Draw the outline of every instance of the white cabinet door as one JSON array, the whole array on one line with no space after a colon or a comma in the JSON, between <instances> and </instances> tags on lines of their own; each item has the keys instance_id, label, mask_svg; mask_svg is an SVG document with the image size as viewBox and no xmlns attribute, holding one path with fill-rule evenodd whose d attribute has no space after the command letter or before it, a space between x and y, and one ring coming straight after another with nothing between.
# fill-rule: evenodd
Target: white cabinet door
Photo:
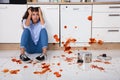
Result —
<instances>
[{"instance_id":1,"label":"white cabinet door","mask_svg":"<svg viewBox=\"0 0 120 80\"><path fill-rule=\"evenodd\" d=\"M120 12L118 13L93 13L93 22L92 26L95 27L100 27L98 28L103 27L120 27L120 21L119 23L120 17Z\"/></svg>"},{"instance_id":2,"label":"white cabinet door","mask_svg":"<svg viewBox=\"0 0 120 80\"><path fill-rule=\"evenodd\" d=\"M41 7L45 21L46 25L46 27L48 34L49 41L47 42L52 43L59 43L55 41L57 40L55 38L54 40L54 35L57 35L59 39L59 5L28 5L29 8L30 6L37 7Z\"/></svg>"},{"instance_id":3,"label":"white cabinet door","mask_svg":"<svg viewBox=\"0 0 120 80\"><path fill-rule=\"evenodd\" d=\"M92 36L93 34L93 38L95 38L97 40L101 40L105 42L120 42L120 36L119 38L120 34L120 28L94 28L92 29L93 33Z\"/></svg>"},{"instance_id":4,"label":"white cabinet door","mask_svg":"<svg viewBox=\"0 0 120 80\"><path fill-rule=\"evenodd\" d=\"M26 5L14 5L4 4L0 4L0 43L19 43L21 38L22 29L21 22L22 18L27 7Z\"/></svg>"},{"instance_id":5,"label":"white cabinet door","mask_svg":"<svg viewBox=\"0 0 120 80\"><path fill-rule=\"evenodd\" d=\"M101 12L99 13L104 12L105 13L112 12L110 13L115 12L113 13L117 12L116 13L120 12L120 4L112 4L114 5L108 4L110 5L106 4L108 5L93 5L93 12Z\"/></svg>"},{"instance_id":6,"label":"white cabinet door","mask_svg":"<svg viewBox=\"0 0 120 80\"><path fill-rule=\"evenodd\" d=\"M91 37L91 20L87 20L89 19L87 18L91 16L91 5L61 5L61 44L62 42L66 42L66 40L70 38L75 38L77 40L76 43L81 43L88 42L90 37Z\"/></svg>"}]
</instances>

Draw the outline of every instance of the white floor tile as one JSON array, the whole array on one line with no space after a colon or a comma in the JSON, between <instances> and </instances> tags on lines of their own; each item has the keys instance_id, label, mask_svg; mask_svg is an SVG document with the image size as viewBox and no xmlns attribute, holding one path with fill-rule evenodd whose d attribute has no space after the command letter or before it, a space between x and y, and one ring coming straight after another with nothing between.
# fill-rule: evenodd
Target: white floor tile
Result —
<instances>
[{"instance_id":1,"label":"white floor tile","mask_svg":"<svg viewBox=\"0 0 120 80\"><path fill-rule=\"evenodd\" d=\"M73 51L73 53L72 54L68 54L61 50L49 50L47 53L47 60L43 61L44 62L33 64L36 62L35 59L36 57L40 55L41 54L31 54L27 55L32 59L35 61L34 62L30 64L23 63L21 64L17 64L16 62L12 62L11 60L14 56L17 59L19 59L20 52L16 50L17 51L11 50L12 51L8 50L9 51L0 51L0 80L120 80L120 76L119 78L120 72L120 50L88 50L88 52L91 52L93 60L96 60L98 55L105 53L106 54L112 57L112 60L110 60L111 64L106 64L98 62L93 62L89 64L83 64L82 66L78 66L77 61L77 53L79 52L83 52L83 50L79 51ZM41 63L46 63L50 64L50 66L51 72L47 72L44 74L34 74L35 71L41 71ZM7 73L1 72L5 69L13 70L17 69L21 70L17 73L19 74L10 74L9 72ZM92 69L90 66L91 64L103 67L105 70L106 71L101 71L97 69ZM60 77L56 77L56 74L55 76L54 72L58 72L62 75ZM66 58L72 58L72 61L70 62L66 61ZM28 66L28 68L24 68L24 66Z\"/></svg>"}]
</instances>

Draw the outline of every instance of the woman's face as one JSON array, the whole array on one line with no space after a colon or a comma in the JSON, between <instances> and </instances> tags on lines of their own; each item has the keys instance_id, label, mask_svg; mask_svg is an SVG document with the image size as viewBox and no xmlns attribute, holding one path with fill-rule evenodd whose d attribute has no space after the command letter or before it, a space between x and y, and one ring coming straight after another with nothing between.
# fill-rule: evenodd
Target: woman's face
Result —
<instances>
[{"instance_id":1,"label":"woman's face","mask_svg":"<svg viewBox=\"0 0 120 80\"><path fill-rule=\"evenodd\" d=\"M39 12L32 12L32 20L34 24L38 22L39 18Z\"/></svg>"}]
</instances>

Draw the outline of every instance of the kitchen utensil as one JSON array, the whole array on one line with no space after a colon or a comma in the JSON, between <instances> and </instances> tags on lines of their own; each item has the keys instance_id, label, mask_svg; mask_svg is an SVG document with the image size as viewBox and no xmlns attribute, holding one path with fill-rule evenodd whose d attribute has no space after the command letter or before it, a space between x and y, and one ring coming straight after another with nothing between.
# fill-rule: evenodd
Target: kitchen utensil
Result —
<instances>
[{"instance_id":1,"label":"kitchen utensil","mask_svg":"<svg viewBox=\"0 0 120 80\"><path fill-rule=\"evenodd\" d=\"M92 62L92 53L88 52L82 52L83 57L83 61L86 63L88 63Z\"/></svg>"},{"instance_id":2,"label":"kitchen utensil","mask_svg":"<svg viewBox=\"0 0 120 80\"><path fill-rule=\"evenodd\" d=\"M77 63L83 63L82 56L81 57L80 53L78 53L78 58Z\"/></svg>"},{"instance_id":3,"label":"kitchen utensil","mask_svg":"<svg viewBox=\"0 0 120 80\"><path fill-rule=\"evenodd\" d=\"M113 58L110 56L105 55L107 54L103 54L96 57L101 60L111 60Z\"/></svg>"}]
</instances>

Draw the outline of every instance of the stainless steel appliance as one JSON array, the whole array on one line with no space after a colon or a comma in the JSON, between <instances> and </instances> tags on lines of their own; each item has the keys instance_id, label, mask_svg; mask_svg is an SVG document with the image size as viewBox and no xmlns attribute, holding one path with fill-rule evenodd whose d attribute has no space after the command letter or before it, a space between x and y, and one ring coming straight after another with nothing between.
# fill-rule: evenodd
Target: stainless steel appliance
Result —
<instances>
[{"instance_id":1,"label":"stainless steel appliance","mask_svg":"<svg viewBox=\"0 0 120 80\"><path fill-rule=\"evenodd\" d=\"M1 5L3 3L10 3L10 0L0 0Z\"/></svg>"},{"instance_id":2,"label":"stainless steel appliance","mask_svg":"<svg viewBox=\"0 0 120 80\"><path fill-rule=\"evenodd\" d=\"M27 0L0 0L0 4L26 4L27 2Z\"/></svg>"}]
</instances>

